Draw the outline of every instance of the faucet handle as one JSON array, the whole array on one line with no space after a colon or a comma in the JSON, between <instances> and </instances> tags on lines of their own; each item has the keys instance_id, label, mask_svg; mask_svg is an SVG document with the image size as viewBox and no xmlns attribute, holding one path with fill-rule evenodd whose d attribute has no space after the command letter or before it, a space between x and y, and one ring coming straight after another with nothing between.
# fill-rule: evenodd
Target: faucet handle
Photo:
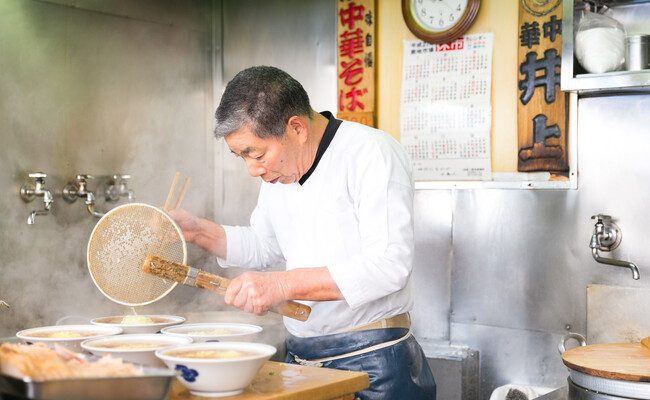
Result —
<instances>
[{"instance_id":1,"label":"faucet handle","mask_svg":"<svg viewBox=\"0 0 650 400\"><path fill-rule=\"evenodd\" d=\"M24 183L20 189L20 195L24 202L31 202L37 196L43 196L45 192L44 183L47 174L42 172L33 172L28 174L29 177L33 179L33 181L29 180Z\"/></svg>"},{"instance_id":2,"label":"faucet handle","mask_svg":"<svg viewBox=\"0 0 650 400\"><path fill-rule=\"evenodd\" d=\"M600 214L595 215L591 216L591 219L593 219L597 220L597 224L599 221L600 223L604 222L609 223L612 219L612 217L608 215Z\"/></svg>"},{"instance_id":3,"label":"faucet handle","mask_svg":"<svg viewBox=\"0 0 650 400\"><path fill-rule=\"evenodd\" d=\"M27 175L31 178L33 178L37 181L41 181L42 182L47 176L47 174L42 172L32 172L34 173L30 173Z\"/></svg>"},{"instance_id":4,"label":"faucet handle","mask_svg":"<svg viewBox=\"0 0 650 400\"><path fill-rule=\"evenodd\" d=\"M108 182L104 192L105 197L106 201L117 202L121 196L127 196L129 201L133 201L133 191L128 189L127 184L128 180L132 178L130 174L114 174Z\"/></svg>"},{"instance_id":5,"label":"faucet handle","mask_svg":"<svg viewBox=\"0 0 650 400\"><path fill-rule=\"evenodd\" d=\"M87 174L77 174L75 178L77 182L85 182L88 180L94 179L94 176Z\"/></svg>"}]
</instances>

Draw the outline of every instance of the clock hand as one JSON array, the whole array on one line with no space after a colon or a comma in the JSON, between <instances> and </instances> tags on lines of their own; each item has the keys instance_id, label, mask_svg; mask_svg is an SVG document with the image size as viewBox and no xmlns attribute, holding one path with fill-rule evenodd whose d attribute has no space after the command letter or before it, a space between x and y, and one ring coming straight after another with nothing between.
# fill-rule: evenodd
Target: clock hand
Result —
<instances>
[{"instance_id":1,"label":"clock hand","mask_svg":"<svg viewBox=\"0 0 650 400\"><path fill-rule=\"evenodd\" d=\"M439 0L440 4L441 3L451 11L452 13L456 11L453 8L448 5L446 0Z\"/></svg>"}]
</instances>

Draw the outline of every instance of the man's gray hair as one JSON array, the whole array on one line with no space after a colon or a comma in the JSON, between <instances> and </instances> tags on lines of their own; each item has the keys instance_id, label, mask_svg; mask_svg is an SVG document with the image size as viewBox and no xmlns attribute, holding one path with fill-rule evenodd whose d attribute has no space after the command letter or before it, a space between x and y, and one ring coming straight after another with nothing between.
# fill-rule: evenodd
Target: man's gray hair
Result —
<instances>
[{"instance_id":1,"label":"man's gray hair","mask_svg":"<svg viewBox=\"0 0 650 400\"><path fill-rule=\"evenodd\" d=\"M284 137L287 123L292 116L307 116L311 118L312 112L308 96L301 84L285 72L277 68L269 66L254 66L246 69L238 73L227 85L215 114L216 126L214 133L217 138L221 138L244 127L250 128L259 138L274 137L279 139Z\"/></svg>"}]
</instances>

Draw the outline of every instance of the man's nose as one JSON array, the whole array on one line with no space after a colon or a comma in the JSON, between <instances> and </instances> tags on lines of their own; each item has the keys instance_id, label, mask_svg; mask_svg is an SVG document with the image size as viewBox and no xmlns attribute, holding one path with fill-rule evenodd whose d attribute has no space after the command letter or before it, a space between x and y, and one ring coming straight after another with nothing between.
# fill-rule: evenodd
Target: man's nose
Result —
<instances>
[{"instance_id":1,"label":"man's nose","mask_svg":"<svg viewBox=\"0 0 650 400\"><path fill-rule=\"evenodd\" d=\"M266 173L266 169L263 167L261 167L257 161L253 159L247 159L246 162L249 173L252 177L258 177Z\"/></svg>"}]
</instances>

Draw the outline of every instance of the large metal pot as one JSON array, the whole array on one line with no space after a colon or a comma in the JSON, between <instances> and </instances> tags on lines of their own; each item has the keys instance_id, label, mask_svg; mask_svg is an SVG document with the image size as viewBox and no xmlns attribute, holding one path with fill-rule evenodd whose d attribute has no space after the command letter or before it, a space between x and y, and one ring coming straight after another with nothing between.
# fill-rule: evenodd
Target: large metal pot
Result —
<instances>
[{"instance_id":1,"label":"large metal pot","mask_svg":"<svg viewBox=\"0 0 650 400\"><path fill-rule=\"evenodd\" d=\"M573 369L569 367L569 400L624 400L631 399L650 400L650 383L646 382L638 382L613 379L590 375ZM570 333L561 340L558 346L558 350L562 355L566 349L566 343L570 340L577 340L581 346L587 346L586 339L582 335L575 333Z\"/></svg>"}]
</instances>

